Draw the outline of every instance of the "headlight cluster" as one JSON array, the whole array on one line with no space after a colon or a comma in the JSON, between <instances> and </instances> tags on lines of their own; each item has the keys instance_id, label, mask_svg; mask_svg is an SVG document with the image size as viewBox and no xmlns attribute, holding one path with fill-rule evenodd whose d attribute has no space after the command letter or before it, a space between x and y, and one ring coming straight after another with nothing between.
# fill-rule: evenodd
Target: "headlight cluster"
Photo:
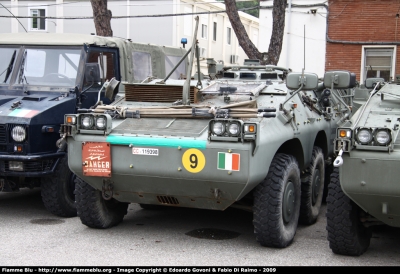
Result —
<instances>
[{"instance_id":1,"label":"headlight cluster","mask_svg":"<svg viewBox=\"0 0 400 274\"><path fill-rule=\"evenodd\" d=\"M78 125L80 129L91 130L105 130L107 126L107 117L104 115L82 114L77 116L75 115L66 115L65 118L65 124L68 125L74 125L78 124Z\"/></svg>"},{"instance_id":2,"label":"headlight cluster","mask_svg":"<svg viewBox=\"0 0 400 274\"><path fill-rule=\"evenodd\" d=\"M244 123L238 120L224 120L220 119L222 120L211 120L210 123L209 127L210 129L211 135L225 137L239 137L243 135L241 134L250 135L255 135L257 127L255 123Z\"/></svg>"},{"instance_id":3,"label":"headlight cluster","mask_svg":"<svg viewBox=\"0 0 400 274\"><path fill-rule=\"evenodd\" d=\"M214 120L211 124L211 130L212 134L219 136L225 136L236 137L240 135L241 131L241 125L239 121L234 121L218 120Z\"/></svg>"},{"instance_id":4,"label":"headlight cluster","mask_svg":"<svg viewBox=\"0 0 400 274\"><path fill-rule=\"evenodd\" d=\"M106 123L107 120L105 116L103 115L93 116L95 115L82 115L78 118L80 118L80 125L82 129L92 129L103 130L106 128L107 122Z\"/></svg>"},{"instance_id":5,"label":"headlight cluster","mask_svg":"<svg viewBox=\"0 0 400 274\"><path fill-rule=\"evenodd\" d=\"M390 144L391 140L391 130L387 128L357 128L355 131L355 136L356 142L362 145L386 146Z\"/></svg>"},{"instance_id":6,"label":"headlight cluster","mask_svg":"<svg viewBox=\"0 0 400 274\"><path fill-rule=\"evenodd\" d=\"M26 135L27 136L25 127L18 125L16 126L14 126L11 131L11 135L12 139L16 142L22 142L26 139Z\"/></svg>"}]
</instances>

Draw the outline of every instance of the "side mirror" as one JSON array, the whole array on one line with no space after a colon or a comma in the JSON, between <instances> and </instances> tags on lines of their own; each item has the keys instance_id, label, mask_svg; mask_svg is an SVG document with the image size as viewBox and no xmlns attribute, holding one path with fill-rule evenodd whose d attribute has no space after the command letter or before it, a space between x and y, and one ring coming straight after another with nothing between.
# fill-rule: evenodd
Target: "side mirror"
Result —
<instances>
[{"instance_id":1,"label":"side mirror","mask_svg":"<svg viewBox=\"0 0 400 274\"><path fill-rule=\"evenodd\" d=\"M113 77L108 84L105 91L105 97L109 99L110 101L114 101L116 94L118 93L120 81L116 80L115 77Z\"/></svg>"},{"instance_id":2,"label":"side mirror","mask_svg":"<svg viewBox=\"0 0 400 274\"><path fill-rule=\"evenodd\" d=\"M287 76L286 81L286 85L288 89L296 89L300 88L301 84L302 82L303 84L303 90L313 90L317 88L318 86L318 75L314 73L313 73L312 73L290 72Z\"/></svg>"},{"instance_id":3,"label":"side mirror","mask_svg":"<svg viewBox=\"0 0 400 274\"><path fill-rule=\"evenodd\" d=\"M342 89L351 88L355 86L356 82L356 75L353 73L348 72L350 71L330 71L325 73L324 78L324 86L327 88Z\"/></svg>"},{"instance_id":4,"label":"side mirror","mask_svg":"<svg viewBox=\"0 0 400 274\"><path fill-rule=\"evenodd\" d=\"M87 63L85 66L85 78L87 82L99 82L101 81L100 76L100 67L98 63Z\"/></svg>"}]
</instances>

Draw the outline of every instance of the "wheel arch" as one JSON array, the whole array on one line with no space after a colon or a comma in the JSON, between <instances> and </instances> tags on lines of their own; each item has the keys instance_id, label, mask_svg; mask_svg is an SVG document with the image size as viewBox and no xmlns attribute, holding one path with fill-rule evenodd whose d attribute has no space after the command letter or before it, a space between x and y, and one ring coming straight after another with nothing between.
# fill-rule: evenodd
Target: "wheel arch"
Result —
<instances>
[{"instance_id":1,"label":"wheel arch","mask_svg":"<svg viewBox=\"0 0 400 274\"><path fill-rule=\"evenodd\" d=\"M320 147L322 150L324 154L325 159L326 158L328 154L328 146L327 137L325 131L321 130L322 131L319 131L316 137L314 142L314 146Z\"/></svg>"},{"instance_id":2,"label":"wheel arch","mask_svg":"<svg viewBox=\"0 0 400 274\"><path fill-rule=\"evenodd\" d=\"M299 139L295 138L290 140L289 140L282 144L279 148L276 153L283 153L291 155L295 157L299 165L301 171L304 167L305 163L304 158L304 154L303 147Z\"/></svg>"}]
</instances>

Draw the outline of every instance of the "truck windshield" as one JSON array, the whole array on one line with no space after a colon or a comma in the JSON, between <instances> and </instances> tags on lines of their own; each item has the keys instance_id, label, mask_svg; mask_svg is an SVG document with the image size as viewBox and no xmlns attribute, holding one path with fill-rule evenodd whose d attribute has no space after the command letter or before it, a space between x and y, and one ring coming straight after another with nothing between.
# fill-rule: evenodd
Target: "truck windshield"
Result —
<instances>
[{"instance_id":1,"label":"truck windshield","mask_svg":"<svg viewBox=\"0 0 400 274\"><path fill-rule=\"evenodd\" d=\"M70 87L75 86L79 65L81 50L79 49L73 49L35 48L29 49L25 49L20 67L18 69L18 75L16 78L16 84L24 84L45 86Z\"/></svg>"},{"instance_id":2,"label":"truck windshield","mask_svg":"<svg viewBox=\"0 0 400 274\"><path fill-rule=\"evenodd\" d=\"M16 58L19 49L14 47L6 47L8 48L2 47L4 48L0 48L0 84L9 84L12 72L14 68L14 65Z\"/></svg>"}]
</instances>

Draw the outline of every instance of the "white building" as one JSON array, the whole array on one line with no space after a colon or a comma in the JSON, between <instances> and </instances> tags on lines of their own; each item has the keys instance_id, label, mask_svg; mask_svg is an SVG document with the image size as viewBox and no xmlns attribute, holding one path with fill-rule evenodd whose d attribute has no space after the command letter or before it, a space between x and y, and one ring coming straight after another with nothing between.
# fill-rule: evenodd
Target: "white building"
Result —
<instances>
[{"instance_id":1,"label":"white building","mask_svg":"<svg viewBox=\"0 0 400 274\"><path fill-rule=\"evenodd\" d=\"M240 47L225 10L225 5L212 0L170 0L150 1L108 0L108 7L113 16L111 23L114 36L128 38L135 42L174 46L181 46L181 38L187 38L187 49L192 44L195 25L195 14L199 12L199 26L197 36L200 49L200 54L203 59L201 71L207 72L205 58L213 58L217 60L223 60L225 64L242 63L248 57ZM95 33L95 31L92 8L89 0L83 1L48 0L36 1L12 0L10 1L0 1L0 33L23 32ZM258 46L259 34L259 19L250 15L240 12L241 20L250 38L256 46ZM7 17L12 16L39 16L54 17L46 19L26 18L19 18ZM190 13L194 15L181 15Z\"/></svg>"},{"instance_id":2,"label":"white building","mask_svg":"<svg viewBox=\"0 0 400 274\"><path fill-rule=\"evenodd\" d=\"M325 70L326 40L327 22L327 1L319 0L287 0L288 4L285 16L285 27L283 45L278 65L290 68L294 71L302 71L303 67L308 72L312 72L317 73L319 77L323 77ZM272 1L260 1L261 6L259 19L260 25L260 32L259 51L267 53L272 30Z\"/></svg>"}]
</instances>

